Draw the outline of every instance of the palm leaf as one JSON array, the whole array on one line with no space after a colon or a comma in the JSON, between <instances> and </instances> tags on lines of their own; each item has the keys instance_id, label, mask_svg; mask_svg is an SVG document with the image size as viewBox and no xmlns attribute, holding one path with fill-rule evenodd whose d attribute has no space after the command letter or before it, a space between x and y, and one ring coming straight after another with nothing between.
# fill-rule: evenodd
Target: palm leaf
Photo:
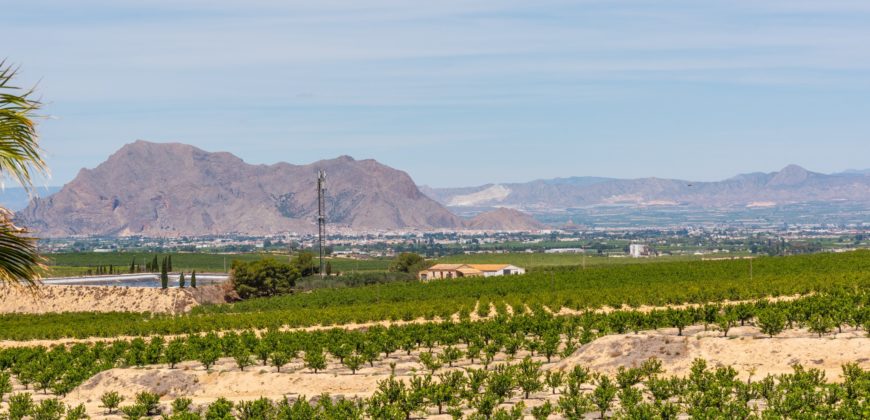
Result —
<instances>
[{"instance_id":1,"label":"palm leaf","mask_svg":"<svg viewBox=\"0 0 870 420\"><path fill-rule=\"evenodd\" d=\"M40 102L31 98L33 94L33 90L23 90L11 84L18 70L6 65L5 61L0 61L0 188L5 178L11 178L27 190L32 191L32 178L35 173L47 173L46 165L41 156L35 122L35 113L40 107ZM13 225L10 213L0 207L0 282L17 286L23 282L34 284L39 278L39 271L42 267L36 244L36 239L28 235L28 231Z\"/></svg>"},{"instance_id":2,"label":"palm leaf","mask_svg":"<svg viewBox=\"0 0 870 420\"><path fill-rule=\"evenodd\" d=\"M22 285L22 282L33 285L40 279L39 271L43 269L42 260L37 251L37 239L27 235L27 231L14 225L6 215L4 210L0 207L0 284L4 283L14 286Z\"/></svg>"},{"instance_id":3,"label":"palm leaf","mask_svg":"<svg viewBox=\"0 0 870 420\"><path fill-rule=\"evenodd\" d=\"M12 81L17 72L13 67L6 65L4 61L0 61L0 175L10 177L23 187L30 190L32 185L32 177L34 173L47 173L47 167L41 156L36 129L36 125L33 120L41 103L31 98L33 94L32 90L25 91L12 85Z\"/></svg>"}]
</instances>

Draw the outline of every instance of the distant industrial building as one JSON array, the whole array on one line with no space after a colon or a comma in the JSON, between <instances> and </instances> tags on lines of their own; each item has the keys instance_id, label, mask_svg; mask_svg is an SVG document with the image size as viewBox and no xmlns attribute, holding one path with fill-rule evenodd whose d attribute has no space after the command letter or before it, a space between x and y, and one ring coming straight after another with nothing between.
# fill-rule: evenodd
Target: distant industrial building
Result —
<instances>
[{"instance_id":1,"label":"distant industrial building","mask_svg":"<svg viewBox=\"0 0 870 420\"><path fill-rule=\"evenodd\" d=\"M489 277L525 274L524 268L508 264L437 264L429 268L418 273L419 280L447 279L466 277Z\"/></svg>"},{"instance_id":2,"label":"distant industrial building","mask_svg":"<svg viewBox=\"0 0 870 420\"><path fill-rule=\"evenodd\" d=\"M650 249L648 245L644 244L631 244L629 247L629 253L631 257L636 258L646 257L651 255Z\"/></svg>"}]
</instances>

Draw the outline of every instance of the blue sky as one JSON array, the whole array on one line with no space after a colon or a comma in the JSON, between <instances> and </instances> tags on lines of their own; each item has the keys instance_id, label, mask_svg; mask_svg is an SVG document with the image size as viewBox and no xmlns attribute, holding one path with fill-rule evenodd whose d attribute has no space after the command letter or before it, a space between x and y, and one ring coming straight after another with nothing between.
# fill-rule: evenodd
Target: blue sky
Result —
<instances>
[{"instance_id":1,"label":"blue sky","mask_svg":"<svg viewBox=\"0 0 870 420\"><path fill-rule=\"evenodd\" d=\"M565 176L666 177L712 181L751 171L774 171L792 162L823 173L870 166L870 2L781 0L593 1L442 0L422 2L384 0L250 1L58 1L27 0L5 4L0 23L7 35L0 56L21 66L21 85L37 84L48 116L40 125L53 176L46 184L59 185L72 179L81 167L94 167L122 145L138 139L187 142L210 151L229 151L252 163L304 163L345 154L374 159L409 172L420 185L459 186Z\"/></svg>"}]
</instances>

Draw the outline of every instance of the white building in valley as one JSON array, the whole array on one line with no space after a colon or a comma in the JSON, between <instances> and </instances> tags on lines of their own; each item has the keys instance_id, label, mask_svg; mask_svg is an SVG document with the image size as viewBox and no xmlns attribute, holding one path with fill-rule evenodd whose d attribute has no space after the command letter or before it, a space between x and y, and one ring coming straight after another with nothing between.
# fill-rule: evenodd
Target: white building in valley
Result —
<instances>
[{"instance_id":1,"label":"white building in valley","mask_svg":"<svg viewBox=\"0 0 870 420\"><path fill-rule=\"evenodd\" d=\"M465 277L486 277L516 275L525 274L526 269L509 264L437 264L429 268L418 273L418 279L423 280L445 279Z\"/></svg>"},{"instance_id":2,"label":"white building in valley","mask_svg":"<svg viewBox=\"0 0 870 420\"><path fill-rule=\"evenodd\" d=\"M629 253L631 257L636 258L646 257L651 255L650 250L648 245L644 244L630 244L629 249Z\"/></svg>"}]
</instances>

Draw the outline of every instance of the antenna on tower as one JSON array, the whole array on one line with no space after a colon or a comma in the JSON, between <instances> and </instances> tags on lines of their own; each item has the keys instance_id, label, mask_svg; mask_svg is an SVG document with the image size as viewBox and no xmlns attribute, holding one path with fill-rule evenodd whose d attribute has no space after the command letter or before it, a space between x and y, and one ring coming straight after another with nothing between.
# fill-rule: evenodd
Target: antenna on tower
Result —
<instances>
[{"instance_id":1,"label":"antenna on tower","mask_svg":"<svg viewBox=\"0 0 870 420\"><path fill-rule=\"evenodd\" d=\"M319 272L322 279L325 275L324 256L324 242L326 235L325 197L325 190L326 176L325 171L321 170L318 173L317 185L318 193L318 228L319 250L319 255L320 267Z\"/></svg>"}]
</instances>

